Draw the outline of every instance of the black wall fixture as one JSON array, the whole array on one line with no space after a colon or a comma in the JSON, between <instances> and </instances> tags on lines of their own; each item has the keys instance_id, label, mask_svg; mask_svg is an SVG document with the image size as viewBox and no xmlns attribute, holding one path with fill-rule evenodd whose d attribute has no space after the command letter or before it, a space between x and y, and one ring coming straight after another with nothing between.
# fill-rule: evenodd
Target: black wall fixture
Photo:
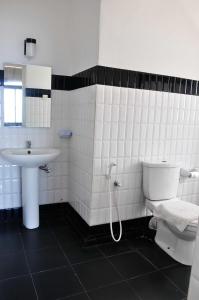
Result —
<instances>
[{"instance_id":1,"label":"black wall fixture","mask_svg":"<svg viewBox=\"0 0 199 300\"><path fill-rule=\"evenodd\" d=\"M30 58L30 57L34 57L35 56L36 48L36 39L34 38L26 38L24 41L24 55Z\"/></svg>"}]
</instances>

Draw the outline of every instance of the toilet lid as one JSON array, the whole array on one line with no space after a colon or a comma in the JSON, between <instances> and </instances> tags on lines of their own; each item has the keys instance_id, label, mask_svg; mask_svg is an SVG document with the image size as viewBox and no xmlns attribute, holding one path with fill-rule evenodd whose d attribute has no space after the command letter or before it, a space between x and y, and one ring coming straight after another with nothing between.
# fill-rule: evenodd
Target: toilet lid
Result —
<instances>
[{"instance_id":1,"label":"toilet lid","mask_svg":"<svg viewBox=\"0 0 199 300\"><path fill-rule=\"evenodd\" d=\"M152 211L155 216L157 214L159 205L164 203L165 206L168 202L174 201L173 202L177 200L179 201L179 205L180 205L182 200L181 200L177 198L175 198L167 200L153 201L146 199L146 207ZM198 219L189 223L189 224L186 228L186 230L193 231L195 232L197 228L198 224ZM175 215L179 218L180 218L180 210L179 212L177 208L175 211ZM194 207L192 208L195 209L199 210L199 207L197 205L190 203L189 204ZM199 215L198 216L199 218Z\"/></svg>"}]
</instances>

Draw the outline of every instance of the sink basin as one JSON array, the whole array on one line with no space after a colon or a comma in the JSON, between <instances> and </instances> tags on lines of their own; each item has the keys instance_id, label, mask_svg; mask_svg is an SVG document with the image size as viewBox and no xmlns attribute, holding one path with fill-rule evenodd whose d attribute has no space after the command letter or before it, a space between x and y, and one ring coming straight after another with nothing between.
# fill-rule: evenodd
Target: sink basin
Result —
<instances>
[{"instance_id":1,"label":"sink basin","mask_svg":"<svg viewBox=\"0 0 199 300\"><path fill-rule=\"evenodd\" d=\"M36 148L26 149L15 148L11 149L5 149L1 151L2 157L9 162L22 167L22 196L23 218L23 223L25 227L29 229L33 229L39 227L39 170L39 166L47 163L55 159L60 153L60 149L48 148Z\"/></svg>"},{"instance_id":2,"label":"sink basin","mask_svg":"<svg viewBox=\"0 0 199 300\"><path fill-rule=\"evenodd\" d=\"M60 154L60 150L59 149L51 148L37 148L27 149L13 148L11 149L5 149L1 151L1 154L4 159L10 162L19 166L33 168L33 167L37 167L43 164L45 164L53 160Z\"/></svg>"}]
</instances>

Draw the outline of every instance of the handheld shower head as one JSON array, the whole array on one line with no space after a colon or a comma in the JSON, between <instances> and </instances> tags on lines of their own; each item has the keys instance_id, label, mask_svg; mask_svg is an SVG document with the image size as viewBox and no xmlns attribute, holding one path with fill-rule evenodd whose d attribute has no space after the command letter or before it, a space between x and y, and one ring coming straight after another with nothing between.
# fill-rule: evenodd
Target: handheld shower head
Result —
<instances>
[{"instance_id":1,"label":"handheld shower head","mask_svg":"<svg viewBox=\"0 0 199 300\"><path fill-rule=\"evenodd\" d=\"M108 170L107 178L110 179L111 177L112 172L112 168L117 166L117 164L113 162L111 163L110 164Z\"/></svg>"}]
</instances>

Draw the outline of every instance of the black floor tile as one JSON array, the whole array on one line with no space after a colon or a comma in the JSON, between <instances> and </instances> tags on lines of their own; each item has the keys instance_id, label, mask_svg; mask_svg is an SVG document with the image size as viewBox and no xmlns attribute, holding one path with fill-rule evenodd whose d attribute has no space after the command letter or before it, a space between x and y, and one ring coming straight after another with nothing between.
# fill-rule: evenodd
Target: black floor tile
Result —
<instances>
[{"instance_id":1,"label":"black floor tile","mask_svg":"<svg viewBox=\"0 0 199 300\"><path fill-rule=\"evenodd\" d=\"M133 236L129 236L128 238L128 242L130 246L134 249L141 249L146 247L150 247L155 243L149 239L148 239L145 237L143 237L137 238Z\"/></svg>"},{"instance_id":2,"label":"black floor tile","mask_svg":"<svg viewBox=\"0 0 199 300\"><path fill-rule=\"evenodd\" d=\"M103 256L97 247L84 247L79 243L67 244L69 243L63 243L61 244L62 248L72 264L74 264L88 261L92 259L98 258Z\"/></svg>"},{"instance_id":3,"label":"black floor tile","mask_svg":"<svg viewBox=\"0 0 199 300\"><path fill-rule=\"evenodd\" d=\"M51 227L54 228L64 226L69 226L69 225L65 217L60 216L56 216L56 217L52 215L51 217L46 218L46 220Z\"/></svg>"},{"instance_id":4,"label":"black floor tile","mask_svg":"<svg viewBox=\"0 0 199 300\"><path fill-rule=\"evenodd\" d=\"M137 300L139 299L127 283L120 283L99 289L89 292L89 295L92 300L112 300L110 299L119 300Z\"/></svg>"},{"instance_id":5,"label":"black floor tile","mask_svg":"<svg viewBox=\"0 0 199 300\"><path fill-rule=\"evenodd\" d=\"M177 262L173 259L157 245L155 244L153 244L149 247L145 247L139 250L143 255L153 263L156 267L161 268L177 264Z\"/></svg>"},{"instance_id":6,"label":"black floor tile","mask_svg":"<svg viewBox=\"0 0 199 300\"><path fill-rule=\"evenodd\" d=\"M0 236L6 234L6 235L9 234L19 234L20 232L20 225L17 223L13 222L11 223L6 223L0 224Z\"/></svg>"},{"instance_id":7,"label":"black floor tile","mask_svg":"<svg viewBox=\"0 0 199 300\"><path fill-rule=\"evenodd\" d=\"M101 287L105 285L120 281L121 277L120 276L106 259L98 259L98 260L80 264L74 266L77 273L80 278L81 282L82 282L86 289L91 289Z\"/></svg>"},{"instance_id":8,"label":"black floor tile","mask_svg":"<svg viewBox=\"0 0 199 300\"><path fill-rule=\"evenodd\" d=\"M72 228L66 225L66 226L55 227L54 230L53 230L56 236L56 237L61 244L64 243L68 243L68 244L80 242L80 238L79 237L74 231Z\"/></svg>"},{"instance_id":9,"label":"black floor tile","mask_svg":"<svg viewBox=\"0 0 199 300\"><path fill-rule=\"evenodd\" d=\"M132 251L132 249L129 245L128 241L121 241L117 243L107 243L100 246L99 245L99 249L105 254L103 255L110 256L115 255L126 252Z\"/></svg>"},{"instance_id":10,"label":"black floor tile","mask_svg":"<svg viewBox=\"0 0 199 300\"><path fill-rule=\"evenodd\" d=\"M29 230L25 229L27 230L23 230L22 235L24 246L26 250L34 250L57 245L57 242L55 237L51 231L49 230L39 229Z\"/></svg>"},{"instance_id":11,"label":"black floor tile","mask_svg":"<svg viewBox=\"0 0 199 300\"><path fill-rule=\"evenodd\" d=\"M28 269L25 258L24 253L21 251L19 251L15 253L13 251L11 254L5 255L0 256L0 280L4 279L18 276L27 274L28 273Z\"/></svg>"},{"instance_id":12,"label":"black floor tile","mask_svg":"<svg viewBox=\"0 0 199 300\"><path fill-rule=\"evenodd\" d=\"M69 300L90 300L86 294L82 294L81 295L73 296L68 298L68 297L64 299Z\"/></svg>"},{"instance_id":13,"label":"black floor tile","mask_svg":"<svg viewBox=\"0 0 199 300\"><path fill-rule=\"evenodd\" d=\"M15 252L23 249L23 246L20 235L19 234L7 233L2 233L4 234L0 234L0 256L3 255L7 254L7 253L12 251Z\"/></svg>"},{"instance_id":14,"label":"black floor tile","mask_svg":"<svg viewBox=\"0 0 199 300\"><path fill-rule=\"evenodd\" d=\"M28 261L30 266L31 272L37 272L45 270L63 266L69 266L67 260L62 252L59 248L60 247L55 246L55 247L44 248L39 250L35 250L29 251L27 253Z\"/></svg>"},{"instance_id":15,"label":"black floor tile","mask_svg":"<svg viewBox=\"0 0 199 300\"><path fill-rule=\"evenodd\" d=\"M34 287L30 276L22 276L24 277L20 277L7 280L1 281L0 286L0 299L3 300L35 300L37 299Z\"/></svg>"},{"instance_id":16,"label":"black floor tile","mask_svg":"<svg viewBox=\"0 0 199 300\"><path fill-rule=\"evenodd\" d=\"M174 300L180 300L185 296L159 272L156 272L130 280L129 282L141 298L143 300Z\"/></svg>"},{"instance_id":17,"label":"black floor tile","mask_svg":"<svg viewBox=\"0 0 199 300\"><path fill-rule=\"evenodd\" d=\"M165 274L169 278L182 290L186 293L188 292L189 283L190 277L191 268L192 267L179 264L178 265L171 267L168 268L163 270L163 274Z\"/></svg>"},{"instance_id":18,"label":"black floor tile","mask_svg":"<svg viewBox=\"0 0 199 300\"><path fill-rule=\"evenodd\" d=\"M74 274L71 269L67 268L63 268L59 269L56 269L33 274L33 277L38 295L40 300L53 300L79 293L83 292L82 288L77 278Z\"/></svg>"},{"instance_id":19,"label":"black floor tile","mask_svg":"<svg viewBox=\"0 0 199 300\"><path fill-rule=\"evenodd\" d=\"M147 261L143 258L136 252L133 252L129 253L121 254L119 255L110 257L109 259L111 262L116 268L124 277L125 278L129 278L151 272L155 270L153 266Z\"/></svg>"},{"instance_id":20,"label":"black floor tile","mask_svg":"<svg viewBox=\"0 0 199 300\"><path fill-rule=\"evenodd\" d=\"M118 243L109 242L108 244L104 244L83 248L81 239L68 222L66 218L66 213L61 206L52 205L40 207L40 227L35 230L29 230L25 229L21 222L3 223L0 228L0 300L32 300L36 299L43 300L63 299L70 300L118 300L138 299L141 300L181 300L185 298L187 292L190 273L190 268L179 264L174 261L165 253L151 240L145 237L137 238L130 236ZM25 246L29 266L33 275L35 288L33 285L32 279L28 273L28 266L23 251L23 246ZM84 291L80 283L79 278L84 286L89 292L89 297ZM69 266L69 262L73 264L76 274L72 270ZM120 282L125 278L129 282ZM155 268L161 268L161 271L156 271ZM38 298L36 297L35 286L37 290Z\"/></svg>"}]
</instances>

